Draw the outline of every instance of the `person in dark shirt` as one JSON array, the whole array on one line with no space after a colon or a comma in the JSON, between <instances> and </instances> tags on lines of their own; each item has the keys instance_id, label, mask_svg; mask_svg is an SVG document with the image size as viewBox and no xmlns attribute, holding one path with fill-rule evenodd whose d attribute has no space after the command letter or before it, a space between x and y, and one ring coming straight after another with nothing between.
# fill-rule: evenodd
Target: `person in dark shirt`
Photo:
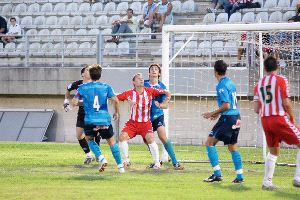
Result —
<instances>
[{"instance_id":1,"label":"person in dark shirt","mask_svg":"<svg viewBox=\"0 0 300 200\"><path fill-rule=\"evenodd\" d=\"M5 19L1 16L0 17L0 41L2 37L1 35L3 35L7 33L8 31L7 27L7 23Z\"/></svg>"}]
</instances>

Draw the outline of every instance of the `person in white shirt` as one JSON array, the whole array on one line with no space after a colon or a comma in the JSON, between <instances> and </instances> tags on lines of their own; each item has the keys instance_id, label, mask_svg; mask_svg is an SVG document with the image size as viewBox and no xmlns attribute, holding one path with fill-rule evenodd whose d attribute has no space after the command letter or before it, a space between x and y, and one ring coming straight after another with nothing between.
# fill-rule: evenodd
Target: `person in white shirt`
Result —
<instances>
[{"instance_id":1,"label":"person in white shirt","mask_svg":"<svg viewBox=\"0 0 300 200\"><path fill-rule=\"evenodd\" d=\"M128 10L127 8L127 15L122 18L119 20L117 20L112 23L113 27L112 30L112 34L132 33L134 33L137 31L138 23L136 17L133 16L133 11L130 7ZM118 43L120 36L116 36L118 35L114 36L113 37L109 42L114 42Z\"/></svg>"},{"instance_id":2,"label":"person in white shirt","mask_svg":"<svg viewBox=\"0 0 300 200\"><path fill-rule=\"evenodd\" d=\"M17 18L14 17L10 18L11 27L10 25L9 30L7 34L5 35L8 35L1 38L1 39L4 44L10 43L11 42L15 39L21 36L21 27L16 23L16 19Z\"/></svg>"},{"instance_id":3,"label":"person in white shirt","mask_svg":"<svg viewBox=\"0 0 300 200\"><path fill-rule=\"evenodd\" d=\"M158 31L159 33L160 31L161 33L163 24L172 24L173 20L173 15L172 11L173 7L171 2L168 2L168 0L162 0L158 5L156 8L154 15L157 20L158 22L159 20L160 27Z\"/></svg>"}]
</instances>

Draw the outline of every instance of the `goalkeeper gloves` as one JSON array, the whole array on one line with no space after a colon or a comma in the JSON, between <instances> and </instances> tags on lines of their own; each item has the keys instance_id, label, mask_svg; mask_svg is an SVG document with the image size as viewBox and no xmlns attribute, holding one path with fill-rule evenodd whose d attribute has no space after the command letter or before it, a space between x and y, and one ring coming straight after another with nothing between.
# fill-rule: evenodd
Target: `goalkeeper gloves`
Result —
<instances>
[{"instance_id":1,"label":"goalkeeper gloves","mask_svg":"<svg viewBox=\"0 0 300 200\"><path fill-rule=\"evenodd\" d=\"M67 112L70 110L72 110L70 104L69 105L69 101L70 100L66 99L65 98L63 106L66 113Z\"/></svg>"}]
</instances>

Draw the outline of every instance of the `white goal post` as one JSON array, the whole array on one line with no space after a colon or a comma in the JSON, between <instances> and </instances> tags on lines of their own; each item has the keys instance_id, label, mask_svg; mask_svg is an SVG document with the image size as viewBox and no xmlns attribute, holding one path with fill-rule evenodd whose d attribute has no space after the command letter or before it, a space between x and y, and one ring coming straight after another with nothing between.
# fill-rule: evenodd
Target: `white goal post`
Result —
<instances>
[{"instance_id":1,"label":"white goal post","mask_svg":"<svg viewBox=\"0 0 300 200\"><path fill-rule=\"evenodd\" d=\"M259 65L259 77L263 77L263 32L275 32L290 31L294 32L296 31L300 31L300 23L260 23L256 24L224 24L202 25L164 25L162 31L162 82L170 89L170 70L172 67L172 63L175 58L180 55L180 52L183 51L186 46L191 40L195 33L213 33L220 34L224 33L249 32L256 32L258 40L256 42L258 55L257 58ZM177 34L190 34L191 36L182 42L183 45L172 53L170 50L171 48L172 39L171 34ZM169 109L165 111L165 122L166 130L169 130L169 118L171 118L169 114ZM263 161L267 152L265 139L263 139L263 155L260 155ZM172 95L176 96L176 92L171 90ZM190 96L187 91L186 97ZM171 135L173 132L166 131ZM193 62L191 59L189 62ZM199 120L201 120L199 116ZM172 78L175 79L175 77Z\"/></svg>"}]
</instances>

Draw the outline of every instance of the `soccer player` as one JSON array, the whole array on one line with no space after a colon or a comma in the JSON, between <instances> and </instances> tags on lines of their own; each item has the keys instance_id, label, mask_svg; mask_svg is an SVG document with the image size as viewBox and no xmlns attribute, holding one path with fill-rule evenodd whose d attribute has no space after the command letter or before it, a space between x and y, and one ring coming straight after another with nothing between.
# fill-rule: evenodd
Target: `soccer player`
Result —
<instances>
[{"instance_id":1,"label":"soccer player","mask_svg":"<svg viewBox=\"0 0 300 200\"><path fill-rule=\"evenodd\" d=\"M91 153L87 142L83 133L84 121L84 108L80 104L77 115L76 130L76 136L79 143L83 151L85 152L86 156L85 161L84 159L84 164L90 164L94 159ZM64 108L67 113L70 109L71 110L69 101L70 97L70 92L74 90L77 90L80 85L89 81L90 77L85 77L85 71L87 66L85 66L85 67L81 69L81 74L82 80L79 80L72 83L68 85L65 93ZM99 146L100 139L99 135L96 138L96 142Z\"/></svg>"},{"instance_id":2,"label":"soccer player","mask_svg":"<svg viewBox=\"0 0 300 200\"><path fill-rule=\"evenodd\" d=\"M154 139L153 130L152 125L150 119L150 114L152 102L152 99L159 95L163 94L167 95L167 100L170 100L170 93L166 90L161 89L149 88L144 87L144 80L142 75L143 74L139 73L133 76L133 81L134 89L128 90L122 93L117 96L120 101L128 100L129 102L133 102L131 109L131 114L130 119L126 122L121 134L119 138L119 142L122 153L123 153L125 166L130 166L130 160L128 154L128 145L127 141L137 135L141 135L148 145L150 151L153 158L154 164L153 169L160 169L161 165L159 159L159 152L158 147Z\"/></svg>"},{"instance_id":3,"label":"soccer player","mask_svg":"<svg viewBox=\"0 0 300 200\"><path fill-rule=\"evenodd\" d=\"M203 113L203 117L207 119L213 120L217 119L220 114L220 118L211 131L206 141L206 145L208 156L214 172L211 176L203 180L205 182L209 182L222 181L221 169L219 165L218 156L217 150L215 146L219 141L223 141L224 145L228 145L228 149L231 153L236 172L236 178L231 182L236 183L242 183L244 182L241 156L237 148L237 141L239 133L240 127L240 112L238 108L236 95L236 87L232 80L226 77L226 73L228 65L222 60L217 60L214 65L214 75L218 81L216 88L217 95L218 109L214 111L210 112Z\"/></svg>"},{"instance_id":4,"label":"soccer player","mask_svg":"<svg viewBox=\"0 0 300 200\"><path fill-rule=\"evenodd\" d=\"M165 101L166 99L166 95L161 95L156 97L152 100L151 113L151 121L153 128L154 133L156 131L160 140L163 144L171 159L174 169L178 170L182 170L183 168L177 160L172 145L171 140L167 138L164 120L164 114L163 109L169 108L168 107L168 105L169 101ZM161 69L160 65L156 64L151 64L149 67L149 80L145 80L144 82L144 86L150 88L155 88L166 89L166 86L160 81L159 80L161 73ZM154 164L155 163L149 164L149 168L153 168Z\"/></svg>"},{"instance_id":5,"label":"soccer player","mask_svg":"<svg viewBox=\"0 0 300 200\"><path fill-rule=\"evenodd\" d=\"M107 103L107 99L110 99L113 103L114 110L113 119L116 120L118 119L119 111L119 103L117 98L112 88L107 84L98 82L101 76L102 68L97 64L87 66L88 72L92 81L82 85L78 88L77 93L73 99L72 103L76 106L80 105L80 100L84 101L83 102L85 112L84 125L84 130L87 141L90 148L98 159L100 163L99 171L101 172L104 171L107 165L107 161L102 154L100 147L93 139L99 134L101 138L106 139L109 145L114 158L117 164L120 173L124 173L124 169L118 145L116 143L113 136L114 135L113 128L111 124L111 117L108 111Z\"/></svg>"},{"instance_id":6,"label":"soccer player","mask_svg":"<svg viewBox=\"0 0 300 200\"><path fill-rule=\"evenodd\" d=\"M254 89L254 111L260 115L262 124L264 130L269 151L265 163L265 172L262 189L267 190L273 190L277 188L272 182L276 161L279 154L281 140L291 145L293 144L300 148L300 131L299 127L295 125L295 118L289 94L289 88L287 80L284 76L278 75L278 65L277 61L274 57L270 56L264 60L264 67L266 74L263 78L259 80ZM298 151L296 162L296 172L294 177L293 184L296 187L300 187L300 151Z\"/></svg>"}]
</instances>

